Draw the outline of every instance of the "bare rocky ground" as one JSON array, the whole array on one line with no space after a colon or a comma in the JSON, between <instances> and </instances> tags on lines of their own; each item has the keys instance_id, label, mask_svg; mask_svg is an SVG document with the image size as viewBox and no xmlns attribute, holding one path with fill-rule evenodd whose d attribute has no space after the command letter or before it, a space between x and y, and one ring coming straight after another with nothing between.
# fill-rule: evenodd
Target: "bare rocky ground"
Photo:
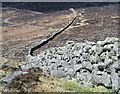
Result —
<instances>
[{"instance_id":1,"label":"bare rocky ground","mask_svg":"<svg viewBox=\"0 0 120 94\"><path fill-rule=\"evenodd\" d=\"M10 66L20 65L24 64L27 55L30 48L38 44L43 40L50 37L52 35L66 26L72 19L74 15L69 10L65 10L40 14L26 11L22 11L8 8L3 8L2 17L3 22L2 25L2 55L0 64L1 63L5 63ZM60 35L46 45L39 49L34 52L34 55L36 55L48 48L53 47L55 47L64 46L65 44L68 40L72 40L76 42L94 41L103 40L107 37L119 37L118 30L118 18L119 20L118 13L118 7L117 3L112 5L103 6L99 7L97 6L82 8L75 8L76 11L78 16L74 24ZM6 68L6 70L4 71L0 70L2 74L3 78L8 72L9 71L16 71L16 69L10 68ZM13 86L17 86L15 85L20 83L18 82L13 82ZM30 80L30 82L33 82L33 86L37 84L36 83L36 82ZM40 89L40 86L42 89L42 86L40 85L37 85ZM47 88L53 88L48 85ZM40 82L39 84L41 84L41 82L42 81L38 79ZM18 90L22 90L19 87L18 88ZM41 89L41 90L45 91L47 90ZM25 83L24 84L26 87ZM36 91L38 90L33 90Z\"/></svg>"}]
</instances>

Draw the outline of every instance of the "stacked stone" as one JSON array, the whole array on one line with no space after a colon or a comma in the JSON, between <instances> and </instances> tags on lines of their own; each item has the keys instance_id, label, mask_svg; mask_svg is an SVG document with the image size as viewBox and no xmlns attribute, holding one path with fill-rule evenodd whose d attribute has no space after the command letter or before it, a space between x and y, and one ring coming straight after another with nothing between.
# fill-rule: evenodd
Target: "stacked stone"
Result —
<instances>
[{"instance_id":1,"label":"stacked stone","mask_svg":"<svg viewBox=\"0 0 120 94\"><path fill-rule=\"evenodd\" d=\"M42 69L47 75L50 75L56 77L75 78L88 83L92 83L95 85L104 85L105 87L112 88L114 91L119 92L120 92L120 82L119 84L120 78L120 69L119 65L120 59L120 39L112 37L113 38L107 38L103 41L98 41L97 43L88 41L84 43L76 43L73 41L68 41L64 47L58 47L48 49L37 56L31 56L29 55L27 59L26 64L23 68L24 69L28 69L32 67L38 67Z\"/></svg>"}]
</instances>

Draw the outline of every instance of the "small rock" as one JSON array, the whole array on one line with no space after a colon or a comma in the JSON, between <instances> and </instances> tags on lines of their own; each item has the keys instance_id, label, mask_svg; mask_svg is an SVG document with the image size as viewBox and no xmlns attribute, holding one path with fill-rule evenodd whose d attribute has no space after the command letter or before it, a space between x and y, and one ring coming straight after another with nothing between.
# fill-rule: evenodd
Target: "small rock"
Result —
<instances>
[{"instance_id":1,"label":"small rock","mask_svg":"<svg viewBox=\"0 0 120 94\"><path fill-rule=\"evenodd\" d=\"M82 87L86 87L93 88L95 86L92 84L82 84L78 83L78 85Z\"/></svg>"},{"instance_id":2,"label":"small rock","mask_svg":"<svg viewBox=\"0 0 120 94\"><path fill-rule=\"evenodd\" d=\"M7 67L8 66L4 63L3 62L0 66L0 69Z\"/></svg>"},{"instance_id":3,"label":"small rock","mask_svg":"<svg viewBox=\"0 0 120 94\"><path fill-rule=\"evenodd\" d=\"M48 84L53 85L54 85L54 82L51 82Z\"/></svg>"}]
</instances>

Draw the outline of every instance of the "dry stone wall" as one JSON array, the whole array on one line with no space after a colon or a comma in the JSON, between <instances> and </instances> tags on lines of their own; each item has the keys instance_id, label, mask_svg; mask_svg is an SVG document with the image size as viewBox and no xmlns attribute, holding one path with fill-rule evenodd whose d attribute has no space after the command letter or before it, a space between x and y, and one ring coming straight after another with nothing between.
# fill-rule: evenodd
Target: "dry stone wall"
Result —
<instances>
[{"instance_id":1,"label":"dry stone wall","mask_svg":"<svg viewBox=\"0 0 120 94\"><path fill-rule=\"evenodd\" d=\"M97 43L88 41L84 43L76 43L73 41L68 41L64 47L57 47L48 49L42 52L37 56L33 56L29 55L27 58L25 67L24 65L22 69L26 70L32 67L38 67L42 69L47 75L50 75L56 77L73 78L79 79L81 81L94 84L95 85L104 85L105 87L112 88L114 91L119 92L120 92L120 64L119 66L120 58L120 39L112 37L113 38L107 38L103 41L98 41Z\"/></svg>"}]
</instances>

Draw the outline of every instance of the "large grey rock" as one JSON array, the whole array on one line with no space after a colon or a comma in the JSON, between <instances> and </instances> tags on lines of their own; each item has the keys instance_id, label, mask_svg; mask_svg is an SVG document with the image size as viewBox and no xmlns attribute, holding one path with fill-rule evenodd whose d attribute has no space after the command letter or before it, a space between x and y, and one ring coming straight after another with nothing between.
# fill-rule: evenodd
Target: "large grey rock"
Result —
<instances>
[{"instance_id":1,"label":"large grey rock","mask_svg":"<svg viewBox=\"0 0 120 94\"><path fill-rule=\"evenodd\" d=\"M106 42L104 41L97 41L97 44L102 47L103 47L103 44L104 46Z\"/></svg>"},{"instance_id":2,"label":"large grey rock","mask_svg":"<svg viewBox=\"0 0 120 94\"><path fill-rule=\"evenodd\" d=\"M96 64L92 64L93 66L93 71L92 72L96 71L94 70L99 70L98 67L100 65Z\"/></svg>"},{"instance_id":3,"label":"large grey rock","mask_svg":"<svg viewBox=\"0 0 120 94\"><path fill-rule=\"evenodd\" d=\"M118 75L120 78L120 71L118 71Z\"/></svg>"},{"instance_id":4,"label":"large grey rock","mask_svg":"<svg viewBox=\"0 0 120 94\"><path fill-rule=\"evenodd\" d=\"M64 60L69 60L70 59L70 55L69 54L64 54L63 59Z\"/></svg>"},{"instance_id":5,"label":"large grey rock","mask_svg":"<svg viewBox=\"0 0 120 94\"><path fill-rule=\"evenodd\" d=\"M83 68L85 68L91 71L92 71L93 68L91 63L88 61L83 61L82 66L83 64Z\"/></svg>"},{"instance_id":6,"label":"large grey rock","mask_svg":"<svg viewBox=\"0 0 120 94\"><path fill-rule=\"evenodd\" d=\"M89 56L90 57L89 53L87 53L83 52L82 54L82 58L83 56L84 60L88 60Z\"/></svg>"},{"instance_id":7,"label":"large grey rock","mask_svg":"<svg viewBox=\"0 0 120 94\"><path fill-rule=\"evenodd\" d=\"M74 69L70 68L69 69L66 73L66 75L69 75L71 79L72 78L75 77L76 72L75 71Z\"/></svg>"},{"instance_id":8,"label":"large grey rock","mask_svg":"<svg viewBox=\"0 0 120 94\"><path fill-rule=\"evenodd\" d=\"M61 55L65 54L64 53L63 51L57 51L56 54Z\"/></svg>"},{"instance_id":9,"label":"large grey rock","mask_svg":"<svg viewBox=\"0 0 120 94\"><path fill-rule=\"evenodd\" d=\"M93 73L91 82L96 85L101 85L102 83L102 77L98 75L94 74Z\"/></svg>"},{"instance_id":10,"label":"large grey rock","mask_svg":"<svg viewBox=\"0 0 120 94\"><path fill-rule=\"evenodd\" d=\"M51 76L58 77L65 77L66 75L64 74L67 74L63 71L59 70L53 70L50 72Z\"/></svg>"},{"instance_id":11,"label":"large grey rock","mask_svg":"<svg viewBox=\"0 0 120 94\"><path fill-rule=\"evenodd\" d=\"M118 73L112 72L110 76L111 78L112 84L112 88L114 91L118 91L119 89L119 78L117 74Z\"/></svg>"},{"instance_id":12,"label":"large grey rock","mask_svg":"<svg viewBox=\"0 0 120 94\"><path fill-rule=\"evenodd\" d=\"M102 52L100 56L101 59L103 60L107 58L108 56L107 57L106 52Z\"/></svg>"},{"instance_id":13,"label":"large grey rock","mask_svg":"<svg viewBox=\"0 0 120 94\"><path fill-rule=\"evenodd\" d=\"M80 72L79 76L79 80L89 83L91 81L92 77L92 76L89 71L88 71L84 69L83 70L85 71Z\"/></svg>"},{"instance_id":14,"label":"large grey rock","mask_svg":"<svg viewBox=\"0 0 120 94\"><path fill-rule=\"evenodd\" d=\"M106 67L105 63L101 62L100 61L97 65L97 66L100 71L104 71L105 67Z\"/></svg>"},{"instance_id":15,"label":"large grey rock","mask_svg":"<svg viewBox=\"0 0 120 94\"><path fill-rule=\"evenodd\" d=\"M72 48L75 44L75 42L71 41L70 43L70 41L66 43L66 47L69 49L73 49Z\"/></svg>"},{"instance_id":16,"label":"large grey rock","mask_svg":"<svg viewBox=\"0 0 120 94\"><path fill-rule=\"evenodd\" d=\"M82 68L83 68L82 64L78 64L74 65L74 68L75 72L76 72Z\"/></svg>"},{"instance_id":17,"label":"large grey rock","mask_svg":"<svg viewBox=\"0 0 120 94\"><path fill-rule=\"evenodd\" d=\"M54 58L52 59L48 62L53 63L59 62L60 61Z\"/></svg>"},{"instance_id":18,"label":"large grey rock","mask_svg":"<svg viewBox=\"0 0 120 94\"><path fill-rule=\"evenodd\" d=\"M70 67L68 62L64 61L63 63L63 67L64 71L68 71L68 70Z\"/></svg>"},{"instance_id":19,"label":"large grey rock","mask_svg":"<svg viewBox=\"0 0 120 94\"><path fill-rule=\"evenodd\" d=\"M78 50L78 47L75 45L74 45L71 50L73 52Z\"/></svg>"},{"instance_id":20,"label":"large grey rock","mask_svg":"<svg viewBox=\"0 0 120 94\"><path fill-rule=\"evenodd\" d=\"M103 73L102 76L102 83L107 87L111 87L112 84L110 79L110 75L106 73Z\"/></svg>"},{"instance_id":21,"label":"large grey rock","mask_svg":"<svg viewBox=\"0 0 120 94\"><path fill-rule=\"evenodd\" d=\"M74 65L77 63L76 60L73 59L68 62L72 69L73 67L74 69Z\"/></svg>"},{"instance_id":22,"label":"large grey rock","mask_svg":"<svg viewBox=\"0 0 120 94\"><path fill-rule=\"evenodd\" d=\"M118 38L112 37L107 37L105 40L106 43L113 43L119 40Z\"/></svg>"},{"instance_id":23,"label":"large grey rock","mask_svg":"<svg viewBox=\"0 0 120 94\"><path fill-rule=\"evenodd\" d=\"M92 46L91 50L95 52L97 47L95 44L94 46Z\"/></svg>"},{"instance_id":24,"label":"large grey rock","mask_svg":"<svg viewBox=\"0 0 120 94\"><path fill-rule=\"evenodd\" d=\"M57 66L54 62L52 65L51 63L50 70L52 71L53 70L57 70Z\"/></svg>"},{"instance_id":25,"label":"large grey rock","mask_svg":"<svg viewBox=\"0 0 120 94\"><path fill-rule=\"evenodd\" d=\"M65 46L63 46L61 51L65 54L66 53L69 51Z\"/></svg>"},{"instance_id":26,"label":"large grey rock","mask_svg":"<svg viewBox=\"0 0 120 94\"><path fill-rule=\"evenodd\" d=\"M76 56L79 57L80 55L79 51L75 50L73 53L75 57Z\"/></svg>"},{"instance_id":27,"label":"large grey rock","mask_svg":"<svg viewBox=\"0 0 120 94\"><path fill-rule=\"evenodd\" d=\"M111 67L115 69L119 69L119 61L118 60L112 64Z\"/></svg>"},{"instance_id":28,"label":"large grey rock","mask_svg":"<svg viewBox=\"0 0 120 94\"><path fill-rule=\"evenodd\" d=\"M99 56L103 51L103 47L99 46L96 48L96 52Z\"/></svg>"},{"instance_id":29,"label":"large grey rock","mask_svg":"<svg viewBox=\"0 0 120 94\"><path fill-rule=\"evenodd\" d=\"M58 59L57 58L55 64L56 64L58 68L60 66L61 68L63 64L62 60Z\"/></svg>"},{"instance_id":30,"label":"large grey rock","mask_svg":"<svg viewBox=\"0 0 120 94\"><path fill-rule=\"evenodd\" d=\"M117 61L119 59L117 58L119 57L115 56L110 57L112 58L113 62Z\"/></svg>"},{"instance_id":31,"label":"large grey rock","mask_svg":"<svg viewBox=\"0 0 120 94\"><path fill-rule=\"evenodd\" d=\"M106 58L104 62L106 66L107 67L111 67L109 66L113 64L113 63L112 59Z\"/></svg>"},{"instance_id":32,"label":"large grey rock","mask_svg":"<svg viewBox=\"0 0 120 94\"><path fill-rule=\"evenodd\" d=\"M108 44L107 46L109 50L112 50L114 48L114 44Z\"/></svg>"},{"instance_id":33,"label":"large grey rock","mask_svg":"<svg viewBox=\"0 0 120 94\"><path fill-rule=\"evenodd\" d=\"M118 94L120 94L120 90L119 89Z\"/></svg>"},{"instance_id":34,"label":"large grey rock","mask_svg":"<svg viewBox=\"0 0 120 94\"><path fill-rule=\"evenodd\" d=\"M0 82L5 82L10 83L14 77L18 76L22 74L27 74L29 72L18 71L16 72L10 72L7 76L0 79Z\"/></svg>"},{"instance_id":35,"label":"large grey rock","mask_svg":"<svg viewBox=\"0 0 120 94\"><path fill-rule=\"evenodd\" d=\"M83 49L84 52L88 52L89 50L92 46L87 44L86 44L84 48Z\"/></svg>"},{"instance_id":36,"label":"large grey rock","mask_svg":"<svg viewBox=\"0 0 120 94\"><path fill-rule=\"evenodd\" d=\"M41 58L37 57L37 63L42 63L43 62Z\"/></svg>"},{"instance_id":37,"label":"large grey rock","mask_svg":"<svg viewBox=\"0 0 120 94\"><path fill-rule=\"evenodd\" d=\"M80 56L80 61L82 62L86 60L84 57Z\"/></svg>"},{"instance_id":38,"label":"large grey rock","mask_svg":"<svg viewBox=\"0 0 120 94\"><path fill-rule=\"evenodd\" d=\"M54 58L62 60L62 55L54 54Z\"/></svg>"},{"instance_id":39,"label":"large grey rock","mask_svg":"<svg viewBox=\"0 0 120 94\"><path fill-rule=\"evenodd\" d=\"M96 71L97 76L98 75L101 75L105 72L100 71Z\"/></svg>"},{"instance_id":40,"label":"large grey rock","mask_svg":"<svg viewBox=\"0 0 120 94\"><path fill-rule=\"evenodd\" d=\"M90 62L93 64L99 62L101 62L101 60L97 54L93 54L95 55L91 55L89 58Z\"/></svg>"}]
</instances>

